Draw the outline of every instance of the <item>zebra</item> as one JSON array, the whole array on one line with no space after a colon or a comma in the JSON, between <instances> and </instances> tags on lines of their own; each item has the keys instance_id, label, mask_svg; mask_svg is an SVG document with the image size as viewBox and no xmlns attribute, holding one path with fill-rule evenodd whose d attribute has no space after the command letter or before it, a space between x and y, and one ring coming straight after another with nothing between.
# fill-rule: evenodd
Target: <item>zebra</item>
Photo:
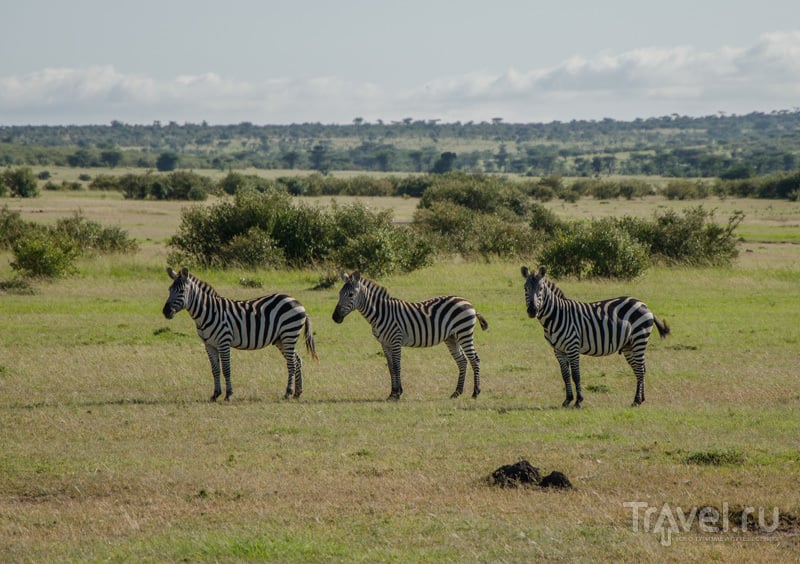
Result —
<instances>
[{"instance_id":1,"label":"zebra","mask_svg":"<svg viewBox=\"0 0 800 564\"><path fill-rule=\"evenodd\" d=\"M477 398L480 392L480 359L474 347L473 338L476 319L483 331L488 329L488 323L466 299L454 296L435 297L422 302L407 302L390 296L386 288L362 276L358 270L349 275L340 271L344 285L340 291L338 302L332 315L333 322L341 323L350 312L357 309L371 325L373 334L381 345L386 358L391 379L391 392L387 400L399 400L403 392L401 381L401 346L428 347L445 342L459 369L458 385L450 398L455 398L463 394L468 358L474 374L473 398Z\"/></svg>"},{"instance_id":2,"label":"zebra","mask_svg":"<svg viewBox=\"0 0 800 564\"><path fill-rule=\"evenodd\" d=\"M318 362L310 319L302 305L296 299L284 294L274 294L249 300L234 300L223 297L211 286L188 272L185 266L178 274L169 266L167 272L173 282L169 289L169 296L163 308L163 315L170 320L182 309L186 309L195 322L198 334L204 342L206 351L210 362L214 381L214 392L209 400L214 401L221 395L220 376L220 362L226 385L225 401L229 400L232 393L230 366L230 347L242 350L255 350L273 344L280 350L286 361L288 372L288 381L285 398L299 398L303 391L302 378L302 362L295 349L301 330L305 330L305 344L313 359Z\"/></svg>"},{"instance_id":3,"label":"zebra","mask_svg":"<svg viewBox=\"0 0 800 564\"><path fill-rule=\"evenodd\" d=\"M662 339L671 333L668 324L659 320L644 303L634 297L621 297L588 303L568 299L557 285L545 277L547 269L542 265L535 274L524 265L520 270L525 280L525 297L528 316L539 320L543 327L546 340L551 344L560 367L566 390L566 399L561 405L566 408L574 400L570 380L570 373L576 388L575 408L579 408L583 400L580 378L579 355L604 356L617 352L623 355L634 372L637 382L633 406L637 406L644 402L645 351L654 323Z\"/></svg>"}]
</instances>

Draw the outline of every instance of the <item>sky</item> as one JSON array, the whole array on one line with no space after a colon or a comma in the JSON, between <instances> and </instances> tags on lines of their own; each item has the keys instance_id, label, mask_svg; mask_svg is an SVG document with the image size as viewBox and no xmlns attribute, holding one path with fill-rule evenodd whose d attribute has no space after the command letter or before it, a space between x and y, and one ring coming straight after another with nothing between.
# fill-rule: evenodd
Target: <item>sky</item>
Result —
<instances>
[{"instance_id":1,"label":"sky","mask_svg":"<svg viewBox=\"0 0 800 564\"><path fill-rule=\"evenodd\" d=\"M795 0L675 0L655 2L644 0L491 0L225 0L0 0L0 125L108 124L113 120L134 124L161 122L225 124L352 123L357 117L371 123L406 119L479 122L500 118L507 123L649 118L674 114L700 116L800 109L800 4Z\"/></svg>"}]
</instances>

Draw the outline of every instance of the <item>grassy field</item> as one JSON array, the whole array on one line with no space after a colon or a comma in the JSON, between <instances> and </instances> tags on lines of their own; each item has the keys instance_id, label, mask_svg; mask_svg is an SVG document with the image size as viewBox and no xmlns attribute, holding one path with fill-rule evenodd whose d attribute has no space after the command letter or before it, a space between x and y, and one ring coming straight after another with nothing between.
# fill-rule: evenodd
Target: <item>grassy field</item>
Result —
<instances>
[{"instance_id":1,"label":"grassy field","mask_svg":"<svg viewBox=\"0 0 800 564\"><path fill-rule=\"evenodd\" d=\"M560 409L564 388L539 324L525 316L520 263L444 261L417 273L380 280L399 298L418 299L453 292L469 298L491 325L475 339L482 360L483 394L451 400L457 370L445 347L403 351L403 400L386 403L390 385L384 359L367 323L355 312L340 326L330 320L339 289L314 290L317 272L197 271L226 296L244 298L279 290L297 296L311 314L321 363L305 362L305 393L299 401L283 401L286 371L278 351L233 352L233 401L209 404L212 383L207 359L187 313L167 322L160 313L168 292L164 240L176 231L183 204L123 201L111 195L49 193L35 200L0 200L28 217L47 223L79 209L88 217L124 227L143 244L138 255L82 260L79 275L52 283L37 283L35 296L0 292L0 418L4 430L0 455L0 561L130 560L163 561L531 561L535 559L610 561L677 560L776 561L797 558L800 553L800 389L797 364L800 338L800 244L800 204L743 200L708 201L723 220L732 209L745 210L743 253L732 269L654 268L635 281L561 281L567 295L586 300L625 294L638 296L673 327L669 340L650 339L646 403L630 408L636 386L631 371L620 356L583 359L585 398L583 410ZM484 480L495 468L525 458L545 474L558 469L570 478L575 490L497 489ZM661 207L697 204L655 200L547 204L566 218L624 214L649 215ZM704 506L763 509L767 528L777 507L781 526L767 534L754 522L742 534L737 512L727 521L703 521L724 531L701 530L698 510ZM397 207L401 219L413 213L413 200L372 200L369 205ZM0 281L12 277L8 253L0 255ZM263 281L261 290L241 287L241 277ZM696 514L686 532L681 520L694 509Z\"/></svg>"}]
</instances>

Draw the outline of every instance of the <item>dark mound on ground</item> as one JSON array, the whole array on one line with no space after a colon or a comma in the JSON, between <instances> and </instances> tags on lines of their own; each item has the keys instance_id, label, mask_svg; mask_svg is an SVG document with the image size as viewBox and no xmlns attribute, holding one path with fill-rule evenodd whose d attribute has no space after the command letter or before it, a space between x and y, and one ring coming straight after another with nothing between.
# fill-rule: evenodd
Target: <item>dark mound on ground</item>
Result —
<instances>
[{"instance_id":1,"label":"dark mound on ground","mask_svg":"<svg viewBox=\"0 0 800 564\"><path fill-rule=\"evenodd\" d=\"M533 466L526 460L521 460L517 463L502 466L493 472L489 478L490 484L498 485L501 487L517 487L521 485L535 485L539 484L540 478L539 469Z\"/></svg>"},{"instance_id":2,"label":"dark mound on ground","mask_svg":"<svg viewBox=\"0 0 800 564\"><path fill-rule=\"evenodd\" d=\"M539 486L542 488L551 488L572 489L573 487L567 476L562 473L557 471L553 471L539 482Z\"/></svg>"}]
</instances>

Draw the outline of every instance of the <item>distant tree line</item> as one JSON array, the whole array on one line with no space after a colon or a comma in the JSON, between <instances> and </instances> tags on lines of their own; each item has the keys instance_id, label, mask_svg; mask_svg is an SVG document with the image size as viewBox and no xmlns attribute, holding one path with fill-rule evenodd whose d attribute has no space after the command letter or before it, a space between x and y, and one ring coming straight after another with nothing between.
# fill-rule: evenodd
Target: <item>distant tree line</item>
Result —
<instances>
[{"instance_id":1,"label":"distant tree line","mask_svg":"<svg viewBox=\"0 0 800 564\"><path fill-rule=\"evenodd\" d=\"M0 165L13 166L135 167L171 171L177 168L233 170L246 168L315 170L324 174L333 170L350 170L411 173L459 171L485 173L501 172L535 176L655 175L677 177L726 177L739 179L792 170L800 166L800 110L734 116L719 115L694 118L676 115L630 121L602 120L521 124L505 123L498 117L489 122L444 123L410 118L390 123L369 123L358 117L346 125L303 124L258 126L248 122L232 125L160 123L132 125L116 121L104 126L0 126Z\"/></svg>"}]
</instances>

